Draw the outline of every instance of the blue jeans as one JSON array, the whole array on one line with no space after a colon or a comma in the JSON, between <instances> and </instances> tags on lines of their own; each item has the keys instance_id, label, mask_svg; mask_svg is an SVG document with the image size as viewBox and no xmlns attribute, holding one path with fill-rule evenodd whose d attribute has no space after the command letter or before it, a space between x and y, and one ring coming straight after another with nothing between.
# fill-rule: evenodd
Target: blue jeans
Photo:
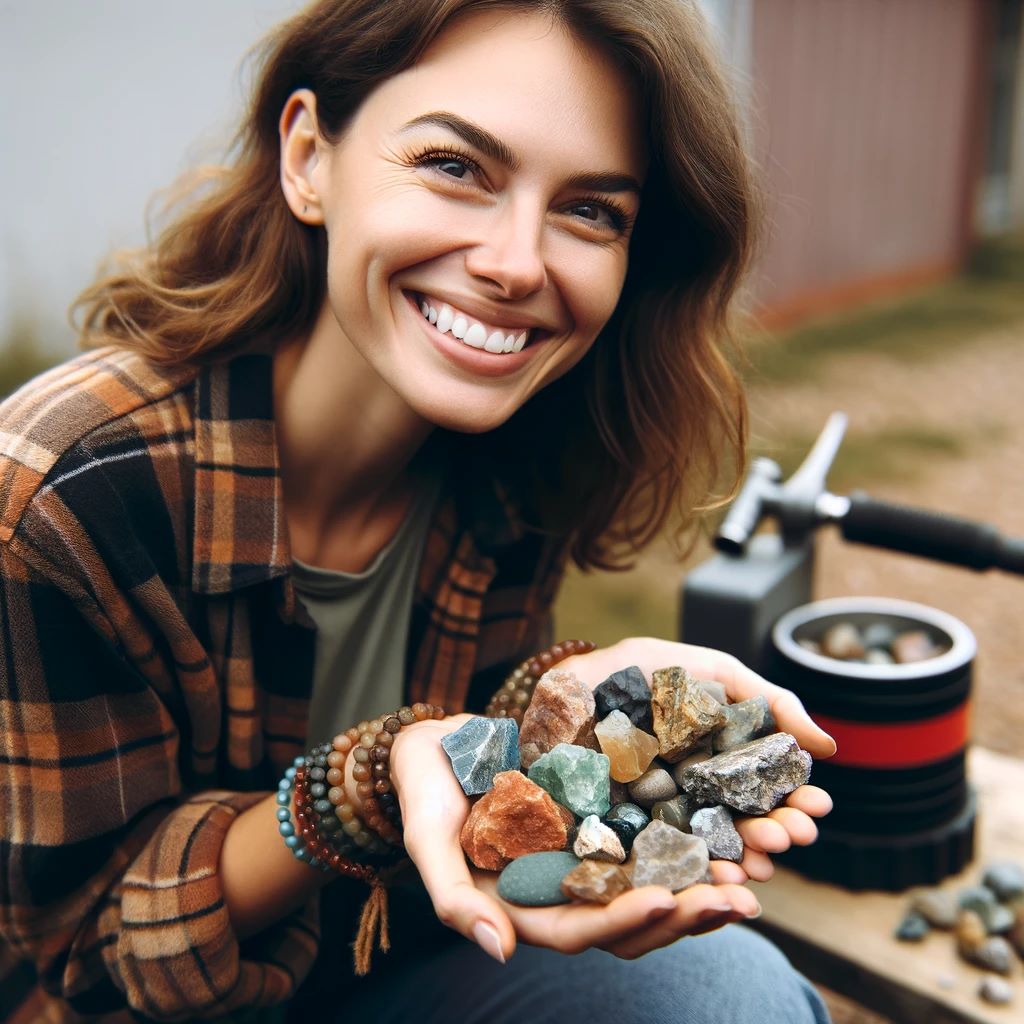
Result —
<instances>
[{"instance_id":1,"label":"blue jeans","mask_svg":"<svg viewBox=\"0 0 1024 1024\"><path fill-rule=\"evenodd\" d=\"M290 1019L346 1022L361 1020L382 1024L574 1024L581 1022L620 1024L829 1024L829 1014L817 992L774 945L750 929L734 924L699 937L688 937L629 962L592 948L576 957L521 944L506 965L499 964L461 936L441 926L425 906L414 929L399 929L392 954L375 954L373 969L364 979L351 976L351 947L336 948L329 956L335 978L346 977L341 991L329 995L322 990Z\"/></svg>"}]
</instances>

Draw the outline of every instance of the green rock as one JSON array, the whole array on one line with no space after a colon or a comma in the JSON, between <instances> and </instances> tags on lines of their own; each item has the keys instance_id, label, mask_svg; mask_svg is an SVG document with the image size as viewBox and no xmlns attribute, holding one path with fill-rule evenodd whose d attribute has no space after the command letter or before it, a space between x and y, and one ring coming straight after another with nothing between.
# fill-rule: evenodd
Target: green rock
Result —
<instances>
[{"instance_id":1,"label":"green rock","mask_svg":"<svg viewBox=\"0 0 1024 1024\"><path fill-rule=\"evenodd\" d=\"M549 906L568 903L570 899L561 890L561 881L582 862L568 851L554 851L529 854L514 860L500 873L497 886L499 896L508 902L524 906Z\"/></svg>"},{"instance_id":2,"label":"green rock","mask_svg":"<svg viewBox=\"0 0 1024 1024\"><path fill-rule=\"evenodd\" d=\"M551 750L541 755L529 768L528 777L548 792L556 802L568 808L577 816L583 818L593 814L603 816L610 808L610 761L607 756L590 749L561 742Z\"/></svg>"}]
</instances>

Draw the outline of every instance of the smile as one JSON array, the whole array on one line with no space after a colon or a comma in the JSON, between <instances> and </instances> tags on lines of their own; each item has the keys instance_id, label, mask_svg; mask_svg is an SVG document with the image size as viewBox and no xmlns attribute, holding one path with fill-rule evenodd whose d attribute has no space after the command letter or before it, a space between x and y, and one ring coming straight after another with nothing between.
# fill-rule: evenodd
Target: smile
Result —
<instances>
[{"instance_id":1,"label":"smile","mask_svg":"<svg viewBox=\"0 0 1024 1024\"><path fill-rule=\"evenodd\" d=\"M532 327L513 328L490 325L477 320L468 314L446 303L441 302L430 296L417 294L414 298L416 304L424 318L442 334L447 334L469 347L495 354L518 353L526 346L532 333Z\"/></svg>"}]
</instances>

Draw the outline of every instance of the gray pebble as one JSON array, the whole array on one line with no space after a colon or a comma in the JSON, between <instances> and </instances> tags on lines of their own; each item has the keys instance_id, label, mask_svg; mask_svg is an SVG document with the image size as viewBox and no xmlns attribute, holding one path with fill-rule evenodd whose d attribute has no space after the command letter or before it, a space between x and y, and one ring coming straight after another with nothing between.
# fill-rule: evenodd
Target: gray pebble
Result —
<instances>
[{"instance_id":1,"label":"gray pebble","mask_svg":"<svg viewBox=\"0 0 1024 1024\"><path fill-rule=\"evenodd\" d=\"M1011 862L1001 862L990 864L985 870L982 882L984 886L992 890L998 900L1002 902L1009 902L1024 895L1024 869L1018 864Z\"/></svg>"},{"instance_id":2,"label":"gray pebble","mask_svg":"<svg viewBox=\"0 0 1024 1024\"><path fill-rule=\"evenodd\" d=\"M865 626L862 631L862 637L865 647L869 648L886 649L890 647L896 636L896 629L891 625L884 622L874 622Z\"/></svg>"},{"instance_id":3,"label":"gray pebble","mask_svg":"<svg viewBox=\"0 0 1024 1024\"><path fill-rule=\"evenodd\" d=\"M554 851L529 854L512 861L499 875L497 886L499 896L508 902L524 906L548 906L569 903L570 899L561 891L561 883L564 877L582 862L574 855L566 851Z\"/></svg>"},{"instance_id":4,"label":"gray pebble","mask_svg":"<svg viewBox=\"0 0 1024 1024\"><path fill-rule=\"evenodd\" d=\"M878 648L872 648L867 650L863 659L866 664L877 665L893 665L895 662L893 657L886 650Z\"/></svg>"},{"instance_id":5,"label":"gray pebble","mask_svg":"<svg viewBox=\"0 0 1024 1024\"><path fill-rule=\"evenodd\" d=\"M925 890L914 895L910 901L909 910L917 913L924 917L933 927L949 931L955 927L958 907L953 895L943 890Z\"/></svg>"},{"instance_id":6,"label":"gray pebble","mask_svg":"<svg viewBox=\"0 0 1024 1024\"><path fill-rule=\"evenodd\" d=\"M865 648L858 629L850 622L840 622L830 627L825 633L822 639L822 650L825 655L834 659L847 660L863 657Z\"/></svg>"},{"instance_id":7,"label":"gray pebble","mask_svg":"<svg viewBox=\"0 0 1024 1024\"><path fill-rule=\"evenodd\" d=\"M698 750L688 754L680 761L671 767L670 772L674 781L679 788L683 788L683 774L687 768L694 764L698 764L711 758L713 754L710 748L711 736L707 736L708 744L707 749Z\"/></svg>"},{"instance_id":8,"label":"gray pebble","mask_svg":"<svg viewBox=\"0 0 1024 1024\"><path fill-rule=\"evenodd\" d=\"M691 832L690 819L694 810L684 795L681 794L667 801L658 801L651 807L651 814L652 820L660 820L684 832Z\"/></svg>"},{"instance_id":9,"label":"gray pebble","mask_svg":"<svg viewBox=\"0 0 1024 1024\"><path fill-rule=\"evenodd\" d=\"M988 970L1006 975L1011 972L1014 957L1009 943L1000 936L990 936L978 946L973 948L961 948L960 952L964 959Z\"/></svg>"},{"instance_id":10,"label":"gray pebble","mask_svg":"<svg viewBox=\"0 0 1024 1024\"><path fill-rule=\"evenodd\" d=\"M984 1001L997 1005L1004 1005L1010 1003L1013 997L1013 990L1011 984L1004 979L992 974L984 976L978 986L978 994Z\"/></svg>"},{"instance_id":11,"label":"gray pebble","mask_svg":"<svg viewBox=\"0 0 1024 1024\"><path fill-rule=\"evenodd\" d=\"M662 768L652 768L643 773L640 777L628 785L629 794L634 802L645 808L650 808L658 801L670 800L677 795L677 787L671 775Z\"/></svg>"},{"instance_id":12,"label":"gray pebble","mask_svg":"<svg viewBox=\"0 0 1024 1024\"><path fill-rule=\"evenodd\" d=\"M725 706L723 710L727 716L725 725L713 733L713 749L715 753L731 750L745 743L775 731L776 724L766 697L761 694L748 700Z\"/></svg>"},{"instance_id":13,"label":"gray pebble","mask_svg":"<svg viewBox=\"0 0 1024 1024\"><path fill-rule=\"evenodd\" d=\"M903 918L895 930L894 935L899 941L914 942L920 941L928 934L931 929L929 922L919 913L910 910Z\"/></svg>"},{"instance_id":14,"label":"gray pebble","mask_svg":"<svg viewBox=\"0 0 1024 1024\"><path fill-rule=\"evenodd\" d=\"M706 841L710 858L731 861L737 863L742 861L744 849L743 841L735 827L731 814L723 805L697 810L690 819L690 831Z\"/></svg>"}]
</instances>

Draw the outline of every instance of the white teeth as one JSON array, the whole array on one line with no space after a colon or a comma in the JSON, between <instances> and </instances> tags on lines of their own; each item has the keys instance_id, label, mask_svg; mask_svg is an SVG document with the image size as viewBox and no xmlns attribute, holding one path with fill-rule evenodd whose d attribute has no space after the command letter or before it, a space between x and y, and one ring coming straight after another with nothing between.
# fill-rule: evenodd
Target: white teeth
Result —
<instances>
[{"instance_id":1,"label":"white teeth","mask_svg":"<svg viewBox=\"0 0 1024 1024\"><path fill-rule=\"evenodd\" d=\"M428 317L429 311L429 305L424 301L422 301L420 307L422 314L425 318Z\"/></svg>"},{"instance_id":2,"label":"white teeth","mask_svg":"<svg viewBox=\"0 0 1024 1024\"><path fill-rule=\"evenodd\" d=\"M487 339L484 346L485 350L492 353L500 353L504 351L505 336L499 331L494 331Z\"/></svg>"},{"instance_id":3,"label":"white teeth","mask_svg":"<svg viewBox=\"0 0 1024 1024\"><path fill-rule=\"evenodd\" d=\"M502 351L505 353L509 353L513 351L516 336L513 332L505 337Z\"/></svg>"},{"instance_id":4,"label":"white teeth","mask_svg":"<svg viewBox=\"0 0 1024 1024\"><path fill-rule=\"evenodd\" d=\"M525 346L529 332L527 331L522 331L516 339L513 349L514 352L520 352Z\"/></svg>"},{"instance_id":5,"label":"white teeth","mask_svg":"<svg viewBox=\"0 0 1024 1024\"><path fill-rule=\"evenodd\" d=\"M431 305L428 312L428 318L431 323L434 324L436 323L438 316L438 311Z\"/></svg>"},{"instance_id":6,"label":"white teeth","mask_svg":"<svg viewBox=\"0 0 1024 1024\"><path fill-rule=\"evenodd\" d=\"M437 329L442 333L446 333L452 326L454 319L454 314L451 308L447 305L443 305L437 317L436 324Z\"/></svg>"},{"instance_id":7,"label":"white teeth","mask_svg":"<svg viewBox=\"0 0 1024 1024\"><path fill-rule=\"evenodd\" d=\"M460 340L465 338L469 325L467 319L460 315L455 318L451 326L451 334L456 338Z\"/></svg>"},{"instance_id":8,"label":"white teeth","mask_svg":"<svg viewBox=\"0 0 1024 1024\"><path fill-rule=\"evenodd\" d=\"M465 343L475 348L481 349L485 347L486 337L486 330L480 323L473 323L469 328L464 339Z\"/></svg>"}]
</instances>

